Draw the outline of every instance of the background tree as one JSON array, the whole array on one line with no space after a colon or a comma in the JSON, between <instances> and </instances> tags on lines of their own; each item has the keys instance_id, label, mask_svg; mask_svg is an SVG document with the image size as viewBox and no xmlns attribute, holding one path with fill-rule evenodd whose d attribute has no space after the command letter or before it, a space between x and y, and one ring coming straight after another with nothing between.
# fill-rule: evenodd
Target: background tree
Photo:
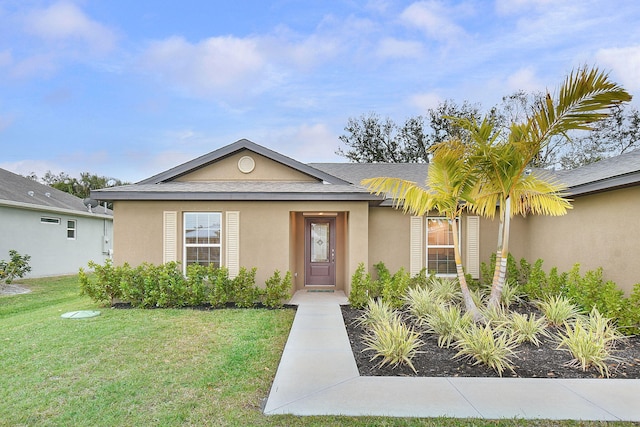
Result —
<instances>
[{"instance_id":1,"label":"background tree","mask_svg":"<svg viewBox=\"0 0 640 427\"><path fill-rule=\"evenodd\" d=\"M354 162L402 162L425 163L429 161L429 148L448 139L457 138L464 141L468 139L468 132L451 119L463 117L470 121L481 121L481 117L491 117L497 130L508 135L510 124L523 122L546 96L543 92L527 92L520 90L503 97L501 102L484 113L482 106L465 101L460 105L452 100L445 100L436 107L428 109L425 116L409 117L401 127L388 117L383 120L374 113L356 119L350 118L343 134L339 138L348 149L344 152L341 147L335 152ZM571 169L626 152L640 147L640 113L636 108L619 104L611 111L611 115L596 124L589 130L573 130L553 135L531 160L529 167Z\"/></svg>"},{"instance_id":2,"label":"background tree","mask_svg":"<svg viewBox=\"0 0 640 427\"><path fill-rule=\"evenodd\" d=\"M85 172L80 173L79 178L73 177L64 172L57 174L47 171L40 180L33 171L26 177L36 181L40 181L45 184L83 199L90 197L90 191L105 188L130 184L118 179ZM111 203L106 206L111 208Z\"/></svg>"}]
</instances>

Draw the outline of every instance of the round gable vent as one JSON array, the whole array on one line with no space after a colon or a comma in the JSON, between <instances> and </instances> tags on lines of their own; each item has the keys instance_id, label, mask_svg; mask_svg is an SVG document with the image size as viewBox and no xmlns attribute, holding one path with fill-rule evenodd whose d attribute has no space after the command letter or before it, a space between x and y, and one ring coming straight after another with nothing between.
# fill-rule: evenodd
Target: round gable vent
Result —
<instances>
[{"instance_id":1,"label":"round gable vent","mask_svg":"<svg viewBox=\"0 0 640 427\"><path fill-rule=\"evenodd\" d=\"M241 172L246 174L250 173L254 170L255 166L255 162L253 158L249 156L242 156L238 161L238 168Z\"/></svg>"}]
</instances>

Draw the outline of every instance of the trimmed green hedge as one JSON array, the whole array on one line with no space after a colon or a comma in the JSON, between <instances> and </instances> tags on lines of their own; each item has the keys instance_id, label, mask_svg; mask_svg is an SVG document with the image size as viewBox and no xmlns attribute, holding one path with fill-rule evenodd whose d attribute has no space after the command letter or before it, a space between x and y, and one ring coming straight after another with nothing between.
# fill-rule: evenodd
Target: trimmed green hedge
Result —
<instances>
[{"instance_id":1,"label":"trimmed green hedge","mask_svg":"<svg viewBox=\"0 0 640 427\"><path fill-rule=\"evenodd\" d=\"M89 296L94 301L112 305L117 301L129 303L134 307L145 308L173 308L209 305L213 307L222 307L232 304L238 307L252 307L260 304L272 308L281 308L291 295L292 287L291 273L287 272L283 278L278 270L266 281L264 288L256 286L255 279L257 268L249 269L242 267L236 277L230 279L228 270L224 267L219 268L195 264L187 266L186 277L183 273L179 263L174 262L158 265L146 263L134 268L126 263L121 266L114 266L111 260L107 260L103 266L92 261L87 266L95 272L91 275L81 268L79 272L79 281L82 294Z\"/></svg>"}]
</instances>

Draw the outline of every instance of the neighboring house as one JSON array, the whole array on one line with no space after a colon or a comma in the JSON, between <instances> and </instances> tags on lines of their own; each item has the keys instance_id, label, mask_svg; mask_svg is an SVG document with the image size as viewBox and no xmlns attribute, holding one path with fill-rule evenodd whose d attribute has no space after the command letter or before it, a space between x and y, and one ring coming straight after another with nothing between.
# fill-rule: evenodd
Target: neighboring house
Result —
<instances>
[{"instance_id":1,"label":"neighboring house","mask_svg":"<svg viewBox=\"0 0 640 427\"><path fill-rule=\"evenodd\" d=\"M0 259L8 259L8 251L13 249L22 255L29 255L31 270L29 277L36 277L77 273L80 267L86 267L87 263L92 260L101 264L109 257L112 250L113 230L113 213L101 206L89 209L80 198L0 168Z\"/></svg>"},{"instance_id":2,"label":"neighboring house","mask_svg":"<svg viewBox=\"0 0 640 427\"><path fill-rule=\"evenodd\" d=\"M359 263L364 263L371 272L375 263L383 261L392 272L402 267L414 274L424 268L442 275L456 276L449 225L436 214L423 217L405 215L382 196L372 195L358 183L364 178L382 176L399 177L421 183L426 180L428 164L382 164L324 163L304 164L247 140L241 140L135 184L93 191L92 198L114 202L115 228L115 263L132 263L180 261L183 266L198 263L226 266L233 277L241 267L258 267L257 282L262 283L276 270L293 272L295 289L340 289L350 292L350 279ZM615 159L560 175L573 189L575 209L563 218L530 217L514 220L511 244L513 255L531 260L543 258L547 267L557 266L567 270L577 261L589 269L604 266L607 275L627 289L640 280L640 266L635 262L640 224L635 218L640 202L640 151L619 157L629 159L623 166ZM459 222L463 262L469 274L479 278L481 261L488 261L497 244L497 221L465 214Z\"/></svg>"}]
</instances>

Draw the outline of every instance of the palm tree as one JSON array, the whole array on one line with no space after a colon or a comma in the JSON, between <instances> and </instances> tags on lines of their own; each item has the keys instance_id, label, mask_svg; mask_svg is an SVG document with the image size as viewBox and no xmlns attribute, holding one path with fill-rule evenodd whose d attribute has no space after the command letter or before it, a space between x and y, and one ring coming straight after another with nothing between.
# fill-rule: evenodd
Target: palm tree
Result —
<instances>
[{"instance_id":1,"label":"palm tree","mask_svg":"<svg viewBox=\"0 0 640 427\"><path fill-rule=\"evenodd\" d=\"M487 217L494 217L498 209L500 222L498 247L489 307L499 304L506 277L510 220L515 215L539 214L550 215L563 215L571 206L566 197L566 187L542 174L532 173L529 166L552 137L573 130L590 130L592 124L607 117L609 109L630 100L631 96L622 88L609 80L608 75L595 68L589 69L585 67L570 73L559 90L557 100L548 93L536 106L524 123L512 124L507 138L499 139L490 136L492 131L487 129L487 119L480 124L464 119L457 119L457 123L469 130L474 146L472 157L479 179L471 210Z\"/></svg>"},{"instance_id":2,"label":"palm tree","mask_svg":"<svg viewBox=\"0 0 640 427\"><path fill-rule=\"evenodd\" d=\"M414 215L421 216L432 210L436 210L447 219L451 229L454 246L454 254L457 274L464 300L466 311L470 313L476 322L481 320L482 316L473 299L465 278L460 252L457 222L465 208L465 203L473 203L470 197L477 181L469 154L468 146L457 140L450 140L436 145L433 149L433 157L429 165L426 188L413 182L397 178L381 177L363 180L362 184L368 187L370 191L378 194L385 193L394 200L394 206Z\"/></svg>"}]
</instances>

